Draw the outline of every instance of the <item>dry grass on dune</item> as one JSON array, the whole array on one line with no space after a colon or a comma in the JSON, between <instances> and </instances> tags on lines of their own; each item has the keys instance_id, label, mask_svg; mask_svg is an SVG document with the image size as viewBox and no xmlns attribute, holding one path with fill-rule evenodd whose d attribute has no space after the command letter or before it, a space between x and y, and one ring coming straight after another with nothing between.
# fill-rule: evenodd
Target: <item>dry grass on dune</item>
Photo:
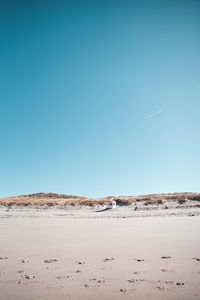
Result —
<instances>
[{"instance_id":1,"label":"dry grass on dune","mask_svg":"<svg viewBox=\"0 0 200 300\"><path fill-rule=\"evenodd\" d=\"M114 198L116 201L119 206L128 205L135 203L143 201L145 205L161 204L165 201L177 201L180 205L188 201L200 201L200 193L179 193L157 194L146 195L134 196L121 196L117 197L109 196L104 198L98 199L94 199L85 197L70 195L66 195L51 193L35 193L35 194L16 196L18 197L12 197L4 198L0 199L0 206L6 206L10 207L15 206L49 206L47 207L56 206L69 206L67 205L76 206L80 205L83 206L87 206L92 207L96 205L105 205L110 202Z\"/></svg>"}]
</instances>

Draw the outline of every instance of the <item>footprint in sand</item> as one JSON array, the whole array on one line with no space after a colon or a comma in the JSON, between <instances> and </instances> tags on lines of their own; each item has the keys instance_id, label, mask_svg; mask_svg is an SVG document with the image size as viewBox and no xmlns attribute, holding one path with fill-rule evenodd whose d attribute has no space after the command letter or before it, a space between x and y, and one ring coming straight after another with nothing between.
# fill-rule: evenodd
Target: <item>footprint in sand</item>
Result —
<instances>
[{"instance_id":1,"label":"footprint in sand","mask_svg":"<svg viewBox=\"0 0 200 300\"><path fill-rule=\"evenodd\" d=\"M44 260L44 263L52 263L58 261L57 259L48 259Z\"/></svg>"},{"instance_id":2,"label":"footprint in sand","mask_svg":"<svg viewBox=\"0 0 200 300\"><path fill-rule=\"evenodd\" d=\"M174 270L171 270L161 269L162 272L174 272Z\"/></svg>"},{"instance_id":3,"label":"footprint in sand","mask_svg":"<svg viewBox=\"0 0 200 300\"><path fill-rule=\"evenodd\" d=\"M23 277L26 279L32 279L30 278L34 279L35 278L34 274L33 276L25 274Z\"/></svg>"},{"instance_id":4,"label":"footprint in sand","mask_svg":"<svg viewBox=\"0 0 200 300\"><path fill-rule=\"evenodd\" d=\"M131 279L127 280L128 282L133 283L135 282L135 279Z\"/></svg>"},{"instance_id":5,"label":"footprint in sand","mask_svg":"<svg viewBox=\"0 0 200 300\"><path fill-rule=\"evenodd\" d=\"M75 261L76 263L80 265L85 264L85 262L77 261Z\"/></svg>"},{"instance_id":6,"label":"footprint in sand","mask_svg":"<svg viewBox=\"0 0 200 300\"><path fill-rule=\"evenodd\" d=\"M95 278L90 278L89 281L97 281L98 283L105 282L104 280L100 281L102 280L98 280Z\"/></svg>"},{"instance_id":7,"label":"footprint in sand","mask_svg":"<svg viewBox=\"0 0 200 300\"><path fill-rule=\"evenodd\" d=\"M145 260L143 259L132 259L138 262L143 262Z\"/></svg>"},{"instance_id":8,"label":"footprint in sand","mask_svg":"<svg viewBox=\"0 0 200 300\"><path fill-rule=\"evenodd\" d=\"M113 256L112 258L106 258L102 261L104 262L108 262L114 260Z\"/></svg>"},{"instance_id":9,"label":"footprint in sand","mask_svg":"<svg viewBox=\"0 0 200 300\"><path fill-rule=\"evenodd\" d=\"M166 288L162 287L158 286L159 287L155 287L160 290L164 290Z\"/></svg>"},{"instance_id":10,"label":"footprint in sand","mask_svg":"<svg viewBox=\"0 0 200 300\"><path fill-rule=\"evenodd\" d=\"M172 285L173 284L177 286L182 286L186 284L183 282L178 282L180 281L176 282L172 281L173 280L169 280L164 282L165 284L169 284ZM159 283L163 283L163 281L158 280L157 282ZM159 288L158 286L157 288Z\"/></svg>"},{"instance_id":11,"label":"footprint in sand","mask_svg":"<svg viewBox=\"0 0 200 300\"><path fill-rule=\"evenodd\" d=\"M70 275L58 275L54 278L58 279L62 279L67 278L67 279L71 277Z\"/></svg>"},{"instance_id":12,"label":"footprint in sand","mask_svg":"<svg viewBox=\"0 0 200 300\"><path fill-rule=\"evenodd\" d=\"M89 281L96 281L98 279L94 278L90 278Z\"/></svg>"},{"instance_id":13,"label":"footprint in sand","mask_svg":"<svg viewBox=\"0 0 200 300\"><path fill-rule=\"evenodd\" d=\"M166 284L174 284L174 282L170 280L169 281L165 281Z\"/></svg>"},{"instance_id":14,"label":"footprint in sand","mask_svg":"<svg viewBox=\"0 0 200 300\"><path fill-rule=\"evenodd\" d=\"M143 279L128 279L130 280L126 280L131 283L138 282L143 282L145 280Z\"/></svg>"},{"instance_id":15,"label":"footprint in sand","mask_svg":"<svg viewBox=\"0 0 200 300\"><path fill-rule=\"evenodd\" d=\"M183 286L184 284L184 282L176 282L176 285L179 286Z\"/></svg>"},{"instance_id":16,"label":"footprint in sand","mask_svg":"<svg viewBox=\"0 0 200 300\"><path fill-rule=\"evenodd\" d=\"M21 259L21 263L29 263L31 261L27 260L25 261L24 259Z\"/></svg>"},{"instance_id":17,"label":"footprint in sand","mask_svg":"<svg viewBox=\"0 0 200 300\"><path fill-rule=\"evenodd\" d=\"M200 261L200 258L193 257L194 260L199 261Z\"/></svg>"}]
</instances>

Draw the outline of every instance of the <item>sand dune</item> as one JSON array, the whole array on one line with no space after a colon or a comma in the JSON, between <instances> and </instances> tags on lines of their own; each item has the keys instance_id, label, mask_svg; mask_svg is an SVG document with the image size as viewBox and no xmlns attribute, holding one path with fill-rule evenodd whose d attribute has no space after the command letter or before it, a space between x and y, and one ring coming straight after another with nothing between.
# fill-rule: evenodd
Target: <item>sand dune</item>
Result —
<instances>
[{"instance_id":1,"label":"sand dune","mask_svg":"<svg viewBox=\"0 0 200 300\"><path fill-rule=\"evenodd\" d=\"M97 205L105 205L109 203L112 199L116 199L117 205L123 206L124 205L129 205L142 202L146 205L157 204L161 204L165 201L169 202L176 201L181 204L192 201L200 201L200 193L179 193L157 194L146 195L132 196L108 196L104 198L97 199L79 196L58 194L52 193L36 193L34 194L17 196L13 197L1 198L0 201L0 205L5 206L27 206L36 205L45 206L43 205L50 206L64 206L69 205L74 206L78 205L89 206L91 207Z\"/></svg>"}]
</instances>

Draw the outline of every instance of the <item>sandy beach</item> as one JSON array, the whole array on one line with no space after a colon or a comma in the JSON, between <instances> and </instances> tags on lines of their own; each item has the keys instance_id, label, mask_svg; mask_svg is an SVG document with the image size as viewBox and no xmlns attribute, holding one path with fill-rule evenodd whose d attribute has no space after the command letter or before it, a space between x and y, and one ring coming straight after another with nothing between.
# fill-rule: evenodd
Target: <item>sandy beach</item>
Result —
<instances>
[{"instance_id":1,"label":"sandy beach","mask_svg":"<svg viewBox=\"0 0 200 300\"><path fill-rule=\"evenodd\" d=\"M6 216L3 210L0 219L0 300L47 299L130 299L180 299L185 300L200 299L200 241L199 236L200 220L199 216L179 215L154 216L135 218L128 218L121 215L116 218L112 215L106 218L98 215L92 218L84 211L81 216L72 212L63 217L59 214L52 216L48 210L43 214L38 214L36 210L31 215L27 213Z\"/></svg>"},{"instance_id":2,"label":"sandy beach","mask_svg":"<svg viewBox=\"0 0 200 300\"><path fill-rule=\"evenodd\" d=\"M0 53L0 269L0 300L200 300L200 154L200 0L153 1L82 1L0 1L1 42Z\"/></svg>"}]
</instances>

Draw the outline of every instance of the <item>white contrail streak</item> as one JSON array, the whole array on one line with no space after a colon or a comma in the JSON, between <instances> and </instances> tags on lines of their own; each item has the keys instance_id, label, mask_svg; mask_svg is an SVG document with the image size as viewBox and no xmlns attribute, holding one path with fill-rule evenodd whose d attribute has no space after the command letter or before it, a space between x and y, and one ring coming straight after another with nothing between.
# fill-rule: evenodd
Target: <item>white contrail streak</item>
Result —
<instances>
[{"instance_id":1,"label":"white contrail streak","mask_svg":"<svg viewBox=\"0 0 200 300\"><path fill-rule=\"evenodd\" d=\"M149 118L152 118L162 113L162 110L157 110L159 111L156 111L149 115Z\"/></svg>"}]
</instances>

